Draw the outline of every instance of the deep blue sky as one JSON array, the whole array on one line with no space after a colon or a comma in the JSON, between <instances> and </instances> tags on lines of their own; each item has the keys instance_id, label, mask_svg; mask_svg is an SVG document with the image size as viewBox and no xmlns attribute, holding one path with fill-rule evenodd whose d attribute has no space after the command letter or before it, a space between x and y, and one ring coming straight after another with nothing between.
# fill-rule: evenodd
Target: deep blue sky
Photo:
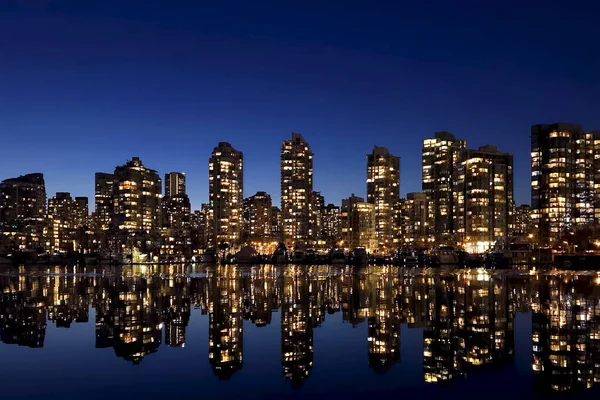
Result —
<instances>
[{"instance_id":1,"label":"deep blue sky","mask_svg":"<svg viewBox=\"0 0 600 400\"><path fill-rule=\"evenodd\" d=\"M279 148L292 130L303 133L315 154L315 190L320 190L329 202L337 203L352 192L365 195L366 155L374 145L385 146L401 158L401 193L421 190L421 143L435 131L446 130L466 139L470 148L490 143L515 154L515 190L517 203L529 202L529 133L531 124L564 121L580 123L588 130L600 129L600 38L598 5L579 3L577 9L551 2L521 2L447 2L337 1L159 1L107 0L97 1L5 0L0 2L0 133L5 140L0 148L0 179L36 171L45 172L49 197L58 190L93 197L95 171L109 172L136 154L146 165L163 173L174 170L186 172L193 208L207 200L207 161L216 142L228 141L245 154L245 196L266 189L279 204Z\"/></svg>"}]
</instances>

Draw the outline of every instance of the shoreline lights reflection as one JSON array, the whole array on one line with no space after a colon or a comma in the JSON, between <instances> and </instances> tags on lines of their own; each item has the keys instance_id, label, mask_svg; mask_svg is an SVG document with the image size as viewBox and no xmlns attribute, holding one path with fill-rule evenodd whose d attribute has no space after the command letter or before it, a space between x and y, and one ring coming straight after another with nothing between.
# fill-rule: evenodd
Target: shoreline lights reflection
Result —
<instances>
[{"instance_id":1,"label":"shoreline lights reflection","mask_svg":"<svg viewBox=\"0 0 600 400\"><path fill-rule=\"evenodd\" d=\"M186 332L194 307L208 320L208 360L216 377L227 380L244 368L244 321L249 321L260 329L271 325L274 313L279 313L281 349L280 357L282 378L298 385L314 373L316 332L327 319L338 313L341 321L355 327L364 323L366 356L364 361L374 373L384 374L401 362L401 325L406 324L408 329L422 329L423 380L429 383L451 381L485 365L503 366L513 361L515 349L514 321L516 312L532 312L532 370L539 390L562 391L589 388L600 380L600 288L596 273L521 273L514 271L461 270L453 272L416 271L393 267L368 267L357 270L327 266L317 267L238 267L234 266L208 267L195 271L183 266L170 267L148 266L144 271L127 268L111 272L59 267L27 274L13 272L0 275L0 339L3 343L36 348L44 347L47 323L68 329L74 323L89 323L90 307L95 310L95 348L113 348L116 356L137 365L164 345L174 347L185 347Z\"/></svg>"}]
</instances>

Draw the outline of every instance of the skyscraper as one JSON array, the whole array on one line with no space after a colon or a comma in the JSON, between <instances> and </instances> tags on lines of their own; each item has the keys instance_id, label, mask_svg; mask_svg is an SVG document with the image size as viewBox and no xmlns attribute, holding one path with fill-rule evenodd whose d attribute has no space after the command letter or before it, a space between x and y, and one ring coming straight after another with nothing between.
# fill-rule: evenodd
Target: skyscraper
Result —
<instances>
[{"instance_id":1,"label":"skyscraper","mask_svg":"<svg viewBox=\"0 0 600 400\"><path fill-rule=\"evenodd\" d=\"M191 225L192 233L191 235L193 250L206 249L212 242L211 238L212 232L212 228L210 216L211 215L209 205L205 203L203 203L200 210L195 210L191 217Z\"/></svg>"},{"instance_id":2,"label":"skyscraper","mask_svg":"<svg viewBox=\"0 0 600 400\"><path fill-rule=\"evenodd\" d=\"M174 256L181 255L188 256L191 243L191 205L190 200L186 192L186 178L184 173L178 172L165 173L165 195L162 200L161 205L161 213L163 233L163 237L168 239L168 244L162 246L162 252Z\"/></svg>"},{"instance_id":3,"label":"skyscraper","mask_svg":"<svg viewBox=\"0 0 600 400\"><path fill-rule=\"evenodd\" d=\"M407 198L401 202L401 220L400 222L403 242L407 244L414 244L423 245L427 243L430 237L429 212L429 202L427 197L424 193L419 192L415 193L407 193Z\"/></svg>"},{"instance_id":4,"label":"skyscraper","mask_svg":"<svg viewBox=\"0 0 600 400\"><path fill-rule=\"evenodd\" d=\"M43 220L46 210L46 198L45 183L43 174L39 173L34 173L14 178L6 179L0 183L0 222L10 222L16 220Z\"/></svg>"},{"instance_id":5,"label":"skyscraper","mask_svg":"<svg viewBox=\"0 0 600 400\"><path fill-rule=\"evenodd\" d=\"M324 239L328 247L336 247L340 239L341 228L340 223L340 207L333 204L328 204L323 210L322 218L323 232Z\"/></svg>"},{"instance_id":6,"label":"skyscraper","mask_svg":"<svg viewBox=\"0 0 600 400\"><path fill-rule=\"evenodd\" d=\"M257 239L262 239L272 237L271 227L272 221L272 205L271 196L265 192L257 192L256 194L248 198L244 199L244 236L246 240Z\"/></svg>"},{"instance_id":7,"label":"skyscraper","mask_svg":"<svg viewBox=\"0 0 600 400\"><path fill-rule=\"evenodd\" d=\"M282 234L282 214L280 208L272 205L271 212L271 233L272 237L281 242Z\"/></svg>"},{"instance_id":8,"label":"skyscraper","mask_svg":"<svg viewBox=\"0 0 600 400\"><path fill-rule=\"evenodd\" d=\"M514 220L513 235L519 237L528 237L529 233L533 235L532 229L531 218L531 207L526 204L515 207L514 214Z\"/></svg>"},{"instance_id":9,"label":"skyscraper","mask_svg":"<svg viewBox=\"0 0 600 400\"><path fill-rule=\"evenodd\" d=\"M143 230L149 232L159 227L160 203L162 187L160 178L156 171L145 167L139 157L134 157L124 165L116 167L114 174L113 200L115 217L114 222L118 228L130 231Z\"/></svg>"},{"instance_id":10,"label":"skyscraper","mask_svg":"<svg viewBox=\"0 0 600 400\"><path fill-rule=\"evenodd\" d=\"M595 163L594 155L595 135L585 132L580 125L565 123L556 123L549 125L542 124L531 126L531 137L532 173L531 181L532 192L532 221L537 228L538 238L541 244L548 245L557 241L565 232L594 221L594 188L596 177L594 169Z\"/></svg>"},{"instance_id":11,"label":"skyscraper","mask_svg":"<svg viewBox=\"0 0 600 400\"><path fill-rule=\"evenodd\" d=\"M209 160L209 201L213 234L212 239L212 245L216 246L222 242L230 244L238 244L241 238L243 226L242 212L243 202L243 153L235 149L228 143L221 142L214 149Z\"/></svg>"},{"instance_id":12,"label":"skyscraper","mask_svg":"<svg viewBox=\"0 0 600 400\"><path fill-rule=\"evenodd\" d=\"M49 232L51 246L50 249L53 252L67 252L75 250L74 240L75 236L74 233L76 214L76 203L68 192L57 192L55 196L49 199L48 204Z\"/></svg>"},{"instance_id":13,"label":"skyscraper","mask_svg":"<svg viewBox=\"0 0 600 400\"><path fill-rule=\"evenodd\" d=\"M359 197L352 194L349 198L342 200L341 215L341 237L343 247L351 249L358 247L363 247L369 252L374 252L377 248L377 241L375 220L375 204L364 202L364 198Z\"/></svg>"},{"instance_id":14,"label":"skyscraper","mask_svg":"<svg viewBox=\"0 0 600 400\"><path fill-rule=\"evenodd\" d=\"M367 202L375 205L376 232L379 250L390 251L394 246L394 206L399 200L400 170L400 158L392 155L387 148L375 146L372 153L367 155Z\"/></svg>"},{"instance_id":15,"label":"skyscraper","mask_svg":"<svg viewBox=\"0 0 600 400\"><path fill-rule=\"evenodd\" d=\"M305 244L310 240L311 202L311 197L313 190L313 154L310 150L309 146L301 134L292 132L291 140L283 141L281 149L281 207L283 223L283 237L286 245Z\"/></svg>"},{"instance_id":16,"label":"skyscraper","mask_svg":"<svg viewBox=\"0 0 600 400\"><path fill-rule=\"evenodd\" d=\"M433 230L437 240L450 240L454 231L453 224L454 201L453 196L453 172L461 151L466 148L466 140L458 139L452 134L448 132L436 132L433 138L425 139L423 143L422 154L422 190L429 198L429 212Z\"/></svg>"},{"instance_id":17,"label":"skyscraper","mask_svg":"<svg viewBox=\"0 0 600 400\"><path fill-rule=\"evenodd\" d=\"M2 235L3 246L10 250L39 248L42 244L43 229L46 212L46 193L44 177L42 173L35 173L4 180L0 184L0 226L4 232L10 232L10 235ZM7 238L15 238L9 243L5 243Z\"/></svg>"},{"instance_id":18,"label":"skyscraper","mask_svg":"<svg viewBox=\"0 0 600 400\"><path fill-rule=\"evenodd\" d=\"M487 145L481 147L477 150L465 150L461 151L454 178L454 220L453 227L468 252L481 253L487 250L499 240L507 240L512 225L513 207L513 154L500 152L495 146Z\"/></svg>"},{"instance_id":19,"label":"skyscraper","mask_svg":"<svg viewBox=\"0 0 600 400\"><path fill-rule=\"evenodd\" d=\"M113 174L103 173L99 172L95 174L95 212L94 210L97 228L103 230L107 230L111 225L114 214L114 205L113 201L114 183L115 178Z\"/></svg>"},{"instance_id":20,"label":"skyscraper","mask_svg":"<svg viewBox=\"0 0 600 400\"><path fill-rule=\"evenodd\" d=\"M88 222L89 210L88 201L88 197L79 196L74 198L74 219L73 223L75 228L80 228L86 226Z\"/></svg>"},{"instance_id":21,"label":"skyscraper","mask_svg":"<svg viewBox=\"0 0 600 400\"><path fill-rule=\"evenodd\" d=\"M190 225L190 217L191 211L190 200L186 194L178 194L163 198L162 205L162 211L161 215L162 219L162 227L176 231L182 231L188 229Z\"/></svg>"},{"instance_id":22,"label":"skyscraper","mask_svg":"<svg viewBox=\"0 0 600 400\"><path fill-rule=\"evenodd\" d=\"M186 194L186 178L185 173L179 172L172 172L165 174L165 197L169 196L173 196L179 194Z\"/></svg>"},{"instance_id":23,"label":"skyscraper","mask_svg":"<svg viewBox=\"0 0 600 400\"><path fill-rule=\"evenodd\" d=\"M324 206L324 197L319 193L321 192L313 191L311 196L310 209L310 223L309 236L311 244L319 244L320 240L322 244L323 234L322 230L323 226L323 222L322 217Z\"/></svg>"}]
</instances>

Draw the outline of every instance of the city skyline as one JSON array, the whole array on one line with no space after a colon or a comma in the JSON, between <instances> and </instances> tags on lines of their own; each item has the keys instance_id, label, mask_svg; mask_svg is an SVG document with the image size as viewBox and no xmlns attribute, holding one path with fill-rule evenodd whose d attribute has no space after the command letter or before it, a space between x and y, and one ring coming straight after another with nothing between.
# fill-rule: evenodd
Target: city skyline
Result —
<instances>
[{"instance_id":1,"label":"city skyline","mask_svg":"<svg viewBox=\"0 0 600 400\"><path fill-rule=\"evenodd\" d=\"M0 44L4 58L0 71L5 78L0 116L3 134L11 138L14 148L28 148L27 154L17 154L8 147L0 148L0 170L6 178L45 169L49 193L68 191L92 198L93 185L86 177L135 156L162 173L181 170L189 175L188 191L194 210L208 194L203 163L216 143L225 140L246 154L246 192L267 191L278 205L278 140L291 130L303 133L315 155L315 185L327 199L344 199L350 191L364 197L362 156L377 144L403 159L404 176L401 195L420 190L420 159L415 149L434 131L448 130L476 148L490 143L515 154L515 177L516 204L529 203L529 126L539 122L573 121L590 130L600 128L600 117L590 112L600 106L596 92L598 55L585 49L593 44L593 13L578 13L577 19L557 5L521 6L517 15L509 10L499 19L498 8L483 4L459 13L450 5L427 7L414 4L408 13L397 5L361 16L361 24L349 24L359 11L349 4L335 21L327 21L292 4L274 8L287 15L282 26L270 7L238 4L248 17L233 24L223 5L191 6L183 16L156 5L140 7L107 1L88 10L69 0L28 7L25 2L0 4L0 36L10 38ZM563 20L559 26L532 26L530 20ZM569 21L580 27L578 33L568 29ZM471 28L485 31L475 36ZM36 139L42 146L30 146Z\"/></svg>"},{"instance_id":2,"label":"city skyline","mask_svg":"<svg viewBox=\"0 0 600 400\"><path fill-rule=\"evenodd\" d=\"M135 160L142 160L146 166L150 166L160 177L165 177L161 182L162 197L166 197L169 176L177 174L183 177L182 189L188 195L190 183L194 186L202 185L208 187L210 182L207 177L209 170L208 166L203 173L203 177L198 177L192 176L186 171L171 172L177 170L166 165L165 171L152 168L151 164L147 163L145 158L135 155L131 155L116 163L118 165ZM400 194L399 198L406 199L407 195L411 193L423 192L422 180L422 162L418 171L406 171L403 165L403 156L395 153L382 143L381 145L372 145L370 151L374 151L379 148L389 152L393 156L400 159L400 167L398 171L400 182L398 190ZM364 153L360 160L363 166L363 178L355 178L356 184L349 189L349 191L343 192L342 197L338 198L328 197L320 192L327 192L329 182L324 182L322 186L312 185L315 191L321 193L325 199L325 204L332 203L340 206L342 200L346 198L351 194L367 198L369 172L365 173L365 168ZM75 191L71 187L78 187L72 183L64 186L65 190L53 191L52 176L43 170L39 171L23 171L15 174L14 177L39 173L43 174L46 181L46 190L48 199L55 193L67 192L78 197L87 197L92 200L96 193L97 189L94 184L91 184L92 190L89 194ZM264 188L273 184L265 185L263 180L258 179L259 183L255 183L251 186L259 189L254 191L244 188L243 186L243 198L249 197L256 192L265 192L271 196L273 200L273 204L279 206L281 203L281 178L280 174L281 166L281 161L277 167L278 177L276 186L272 187L273 191L267 190ZM524 174L529 183L527 197L524 201L518 201L516 194L515 197L515 206L526 204L531 206L530 179L530 164L531 158L529 155L528 159L529 169L523 172L515 171L515 179ZM200 210L202 204L207 203L210 197L210 191L207 189L205 198L193 198L190 194L191 210ZM404 188L404 182L409 174L416 175L419 179L419 186L413 190ZM498 147L493 143L487 143L480 145L473 146L464 139L457 139L463 141L463 147L474 150L487 146ZM451 133L446 131L440 132L431 132L429 136L421 138L421 146L417 150L422 150L423 143L433 139L438 134L449 134L456 136ZM305 134L292 131L292 135L299 135L312 148L312 143L304 138ZM90 200L89 209L90 213L96 211L94 202ZM318 179L319 171L312 172L312 181L323 179ZM235 145L224 141L218 141L213 147L225 143L235 147ZM312 163L316 158L318 161L319 155L312 153ZM243 170L245 175L247 172L246 161L244 160ZM502 148L503 152L514 154L510 149ZM10 176L4 177L0 176L0 181L13 178ZM280 144L286 140L284 135L278 142ZM247 157L247 153L242 149L236 148L242 153ZM103 172L96 171L91 175L104 174ZM244 184L253 184L244 179ZM94 177L92 176L89 182L94 182ZM551 124L560 124L565 122L557 122ZM211 153L205 158L210 159ZM103 167L104 170L111 167ZM325 153L321 156L326 157Z\"/></svg>"},{"instance_id":3,"label":"city skyline","mask_svg":"<svg viewBox=\"0 0 600 400\"><path fill-rule=\"evenodd\" d=\"M336 398L387 397L452 398L467 395L500 398L593 397L600 388L600 108L599 2L431 2L280 0L210 2L194 0L0 0L0 221L0 367L5 381L0 393L6 397L104 400L113 391L118 398Z\"/></svg>"}]
</instances>

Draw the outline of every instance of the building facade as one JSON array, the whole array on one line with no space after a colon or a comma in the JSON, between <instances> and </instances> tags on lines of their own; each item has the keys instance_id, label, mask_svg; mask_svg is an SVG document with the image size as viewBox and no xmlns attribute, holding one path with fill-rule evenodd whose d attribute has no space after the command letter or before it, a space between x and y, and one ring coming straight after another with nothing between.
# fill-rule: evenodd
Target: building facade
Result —
<instances>
[{"instance_id":1,"label":"building facade","mask_svg":"<svg viewBox=\"0 0 600 400\"><path fill-rule=\"evenodd\" d=\"M283 229L282 228L283 224L282 219L282 214L280 208L276 206L272 206L271 211L271 234L273 238L279 241L282 241L282 233Z\"/></svg>"},{"instance_id":2,"label":"building facade","mask_svg":"<svg viewBox=\"0 0 600 400\"><path fill-rule=\"evenodd\" d=\"M98 229L103 230L110 229L114 215L114 204L113 200L114 192L114 186L115 178L113 174L103 173L100 172L95 174L95 209L94 213L95 217L95 222Z\"/></svg>"},{"instance_id":3,"label":"building facade","mask_svg":"<svg viewBox=\"0 0 600 400\"><path fill-rule=\"evenodd\" d=\"M455 172L454 183L454 220L453 227L466 251L474 253L481 253L489 249L499 240L507 241L512 227L513 203L513 157L511 153L500 152L495 146L487 145L481 147L477 150L463 150L460 155Z\"/></svg>"},{"instance_id":4,"label":"building facade","mask_svg":"<svg viewBox=\"0 0 600 400\"><path fill-rule=\"evenodd\" d=\"M348 198L342 200L341 215L341 246L350 249L360 247L364 247L369 253L377 250L378 246L376 231L375 205L364 201L364 198L356 196L353 194Z\"/></svg>"},{"instance_id":5,"label":"building facade","mask_svg":"<svg viewBox=\"0 0 600 400\"><path fill-rule=\"evenodd\" d=\"M44 177L42 173L34 173L5 180L0 183L0 226L3 232L1 246L8 250L32 250L43 246L43 235L46 212L46 193Z\"/></svg>"},{"instance_id":6,"label":"building facade","mask_svg":"<svg viewBox=\"0 0 600 400\"><path fill-rule=\"evenodd\" d=\"M212 244L211 236L213 232L210 217L211 214L209 205L207 203L203 203L200 210L195 210L191 216L191 239L193 250L197 252L199 250L208 248Z\"/></svg>"},{"instance_id":7,"label":"building facade","mask_svg":"<svg viewBox=\"0 0 600 400\"><path fill-rule=\"evenodd\" d=\"M432 224L433 231L438 241L448 241L452 239L454 228L454 207L453 188L454 170L462 150L466 149L466 140L458 139L452 134L448 132L436 132L433 138L424 139L422 151L422 190L427 196L429 200L429 218Z\"/></svg>"},{"instance_id":8,"label":"building facade","mask_svg":"<svg viewBox=\"0 0 600 400\"><path fill-rule=\"evenodd\" d=\"M423 246L432 240L432 234L429 219L429 203L427 194L420 192L414 193L407 193L407 198L401 201L401 221L398 222L401 227L401 243L407 245L416 245Z\"/></svg>"},{"instance_id":9,"label":"building facade","mask_svg":"<svg viewBox=\"0 0 600 400\"><path fill-rule=\"evenodd\" d=\"M242 236L243 224L243 153L235 149L229 143L221 142L214 149L209 160L209 200L211 224L213 232L211 236L212 245L216 246L223 242L233 245L239 244Z\"/></svg>"},{"instance_id":10,"label":"building facade","mask_svg":"<svg viewBox=\"0 0 600 400\"><path fill-rule=\"evenodd\" d=\"M516 237L520 237L523 238L531 236L530 238L533 239L534 234L534 230L532 225L531 216L531 208L528 204L524 204L514 208L514 221L512 235Z\"/></svg>"},{"instance_id":11,"label":"building facade","mask_svg":"<svg viewBox=\"0 0 600 400\"><path fill-rule=\"evenodd\" d=\"M68 192L57 192L56 195L48 200L48 239L50 243L49 250L55 253L62 252L70 252L77 249L75 242L75 232L77 215L76 214L77 205L75 201Z\"/></svg>"},{"instance_id":12,"label":"building facade","mask_svg":"<svg viewBox=\"0 0 600 400\"><path fill-rule=\"evenodd\" d=\"M394 228L395 224L394 209L399 200L400 184L400 158L392 155L387 148L375 146L372 153L367 155L367 202L375 205L376 229L379 250L388 251L394 249Z\"/></svg>"},{"instance_id":13,"label":"building facade","mask_svg":"<svg viewBox=\"0 0 600 400\"><path fill-rule=\"evenodd\" d=\"M329 204L324 207L322 215L323 235L326 244L329 248L336 247L341 239L341 224L340 220L341 214L340 207L333 204Z\"/></svg>"},{"instance_id":14,"label":"building facade","mask_svg":"<svg viewBox=\"0 0 600 400\"><path fill-rule=\"evenodd\" d=\"M565 123L556 123L548 125L544 124L531 126L531 147L532 167L531 186L532 190L531 211L532 221L536 229L538 240L541 245L551 245L559 241L561 236L576 228L594 222L596 199L595 188L600 186L600 177L595 170L600 162L595 159L595 154L600 152L594 150L599 135L585 132L580 125Z\"/></svg>"},{"instance_id":15,"label":"building facade","mask_svg":"<svg viewBox=\"0 0 600 400\"><path fill-rule=\"evenodd\" d=\"M88 197L80 196L74 198L74 224L75 228L79 228L84 227L88 225L89 212Z\"/></svg>"},{"instance_id":16,"label":"building facade","mask_svg":"<svg viewBox=\"0 0 600 400\"><path fill-rule=\"evenodd\" d=\"M271 196L265 192L257 192L256 194L248 198L244 199L244 237L246 240L272 238L272 205Z\"/></svg>"},{"instance_id":17,"label":"building facade","mask_svg":"<svg viewBox=\"0 0 600 400\"><path fill-rule=\"evenodd\" d=\"M282 141L281 152L281 205L283 228L283 238L287 246L293 246L297 244L304 245L311 241L311 198L313 191L313 154L310 150L309 146L301 134L292 132L291 140Z\"/></svg>"},{"instance_id":18,"label":"building facade","mask_svg":"<svg viewBox=\"0 0 600 400\"><path fill-rule=\"evenodd\" d=\"M189 198L186 194L178 194L167 197L164 197L161 203L161 208L162 228L171 231L173 235L180 236L189 236L189 232L191 221L191 206Z\"/></svg>"},{"instance_id":19,"label":"building facade","mask_svg":"<svg viewBox=\"0 0 600 400\"><path fill-rule=\"evenodd\" d=\"M186 178L185 173L179 172L171 172L166 174L165 175L165 197L170 196L181 194L186 194Z\"/></svg>"},{"instance_id":20,"label":"building facade","mask_svg":"<svg viewBox=\"0 0 600 400\"><path fill-rule=\"evenodd\" d=\"M134 157L125 164L114 168L113 195L114 218L113 223L116 228L128 231L143 231L150 232L160 227L160 204L162 189L161 179L155 170L145 167L139 157Z\"/></svg>"},{"instance_id":21,"label":"building facade","mask_svg":"<svg viewBox=\"0 0 600 400\"><path fill-rule=\"evenodd\" d=\"M323 212L325 205L324 197L319 193L321 192L313 191L311 196L310 211L310 228L309 232L310 244L318 246L324 244L322 231L323 227Z\"/></svg>"}]
</instances>

